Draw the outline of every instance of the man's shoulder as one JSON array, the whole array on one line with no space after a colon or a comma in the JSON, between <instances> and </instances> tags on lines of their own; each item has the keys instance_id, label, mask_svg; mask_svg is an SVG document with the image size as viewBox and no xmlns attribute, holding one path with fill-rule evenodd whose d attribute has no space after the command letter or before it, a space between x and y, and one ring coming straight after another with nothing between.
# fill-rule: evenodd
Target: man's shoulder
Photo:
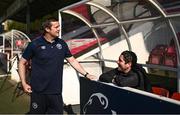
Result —
<instances>
[{"instance_id":1,"label":"man's shoulder","mask_svg":"<svg viewBox=\"0 0 180 115\"><path fill-rule=\"evenodd\" d=\"M42 40L43 38L43 36L40 36L36 37L36 38L31 41L33 42L37 42Z\"/></svg>"},{"instance_id":2,"label":"man's shoulder","mask_svg":"<svg viewBox=\"0 0 180 115\"><path fill-rule=\"evenodd\" d=\"M104 75L109 74L118 74L119 70L118 72L118 68L115 68L111 69L107 71L102 74L102 75L106 74Z\"/></svg>"},{"instance_id":3,"label":"man's shoulder","mask_svg":"<svg viewBox=\"0 0 180 115\"><path fill-rule=\"evenodd\" d=\"M55 40L56 42L65 43L66 45L66 43L63 39L59 38L56 38Z\"/></svg>"},{"instance_id":4,"label":"man's shoulder","mask_svg":"<svg viewBox=\"0 0 180 115\"><path fill-rule=\"evenodd\" d=\"M43 40L42 36L40 36L34 39L30 42L30 45L34 46L38 46L43 44Z\"/></svg>"},{"instance_id":5,"label":"man's shoulder","mask_svg":"<svg viewBox=\"0 0 180 115\"><path fill-rule=\"evenodd\" d=\"M105 72L100 75L99 80L99 81L111 83L113 78L115 77L113 76L117 73L114 71L117 71L117 68L113 69L112 69Z\"/></svg>"}]
</instances>

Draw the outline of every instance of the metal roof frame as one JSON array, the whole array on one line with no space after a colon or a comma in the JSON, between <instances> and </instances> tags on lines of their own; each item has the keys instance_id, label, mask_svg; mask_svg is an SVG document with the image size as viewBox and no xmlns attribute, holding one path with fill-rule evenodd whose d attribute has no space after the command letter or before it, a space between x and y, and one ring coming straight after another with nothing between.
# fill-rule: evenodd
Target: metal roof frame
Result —
<instances>
[{"instance_id":1,"label":"metal roof frame","mask_svg":"<svg viewBox=\"0 0 180 115\"><path fill-rule=\"evenodd\" d=\"M83 2L87 5L93 6L98 8L102 10L108 14L108 15L112 17L119 26L122 29L125 36L128 44L129 50L131 50L131 44L129 40L128 39L128 35L124 28L122 24L128 23L132 23L145 21L156 20L162 18L164 19L167 24L170 28L174 36L174 41L176 41L176 45L175 43L177 54L177 58L178 62L177 65L178 65L177 69L169 67L165 67L157 66L159 68L176 71L177 73L177 80L179 84L178 85L178 91L180 91L180 59L180 50L177 49L180 49L180 45L179 45L177 36L174 28L171 21L171 18L178 17L180 17L180 14L169 14L165 13L161 7L157 4L157 0L156 2L153 0L146 0L146 2L148 2L154 6L159 12L161 15L162 16L150 17L151 18L135 19L131 20L121 21L120 20L116 18L115 14L102 5L92 1L88 1L86 0ZM102 24L96 25L90 24L90 22L83 17L78 15L73 12L68 10L69 9L74 7L77 5L71 5L73 6L66 7L62 9L59 10L59 15L60 13L61 12L68 13L68 14L76 16L78 18L83 21L87 24L90 26L88 27L94 28L98 27L107 26L105 23L104 25ZM149 67L154 67L154 65L143 65ZM111 23L112 25L115 23Z\"/></svg>"}]
</instances>

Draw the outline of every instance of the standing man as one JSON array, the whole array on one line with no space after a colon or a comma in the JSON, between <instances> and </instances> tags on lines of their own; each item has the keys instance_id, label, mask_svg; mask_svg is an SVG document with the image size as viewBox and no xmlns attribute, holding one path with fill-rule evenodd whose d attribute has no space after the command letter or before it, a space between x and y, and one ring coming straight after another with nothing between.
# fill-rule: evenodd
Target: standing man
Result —
<instances>
[{"instance_id":1,"label":"standing man","mask_svg":"<svg viewBox=\"0 0 180 115\"><path fill-rule=\"evenodd\" d=\"M78 62L72 55L67 45L63 40L58 38L60 29L59 21L53 18L49 18L42 24L43 32L44 30L43 35L34 40L28 45L23 54L22 57L19 62L19 73L22 84L24 91L31 94L30 114L39 114L37 113L44 114L44 113L51 114L63 114L63 110L62 89L62 79L63 69L64 59L66 59L71 65L74 68L80 73L86 77L90 79L95 79L95 76L88 74ZM32 67L30 79L30 84L27 84L26 79L26 67L27 63L31 60L31 69Z\"/></svg>"}]
</instances>

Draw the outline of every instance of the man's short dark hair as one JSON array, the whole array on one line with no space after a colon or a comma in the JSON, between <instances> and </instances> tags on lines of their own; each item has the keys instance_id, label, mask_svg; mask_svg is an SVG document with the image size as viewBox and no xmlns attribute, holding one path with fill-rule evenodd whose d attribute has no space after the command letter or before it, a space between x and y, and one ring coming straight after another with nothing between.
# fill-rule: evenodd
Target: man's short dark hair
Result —
<instances>
[{"instance_id":1,"label":"man's short dark hair","mask_svg":"<svg viewBox=\"0 0 180 115\"><path fill-rule=\"evenodd\" d=\"M120 54L124 56L124 59L125 63L129 63L130 61L132 63L132 67L136 65L137 61L137 57L135 53L131 51L124 51Z\"/></svg>"},{"instance_id":2,"label":"man's short dark hair","mask_svg":"<svg viewBox=\"0 0 180 115\"><path fill-rule=\"evenodd\" d=\"M42 28L44 34L46 32L45 29L47 28L51 28L52 24L51 26L51 22L59 21L55 18L53 17L49 17L51 18L47 18L42 24L41 30Z\"/></svg>"}]
</instances>

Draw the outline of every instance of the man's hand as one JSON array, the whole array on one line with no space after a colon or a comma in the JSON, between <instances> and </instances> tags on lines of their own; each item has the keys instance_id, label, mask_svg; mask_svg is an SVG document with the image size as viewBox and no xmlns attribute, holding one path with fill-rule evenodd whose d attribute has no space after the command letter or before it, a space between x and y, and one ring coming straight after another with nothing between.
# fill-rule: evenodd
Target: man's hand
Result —
<instances>
[{"instance_id":1,"label":"man's hand","mask_svg":"<svg viewBox=\"0 0 180 115\"><path fill-rule=\"evenodd\" d=\"M26 83L22 84L24 91L24 92L28 93L32 93L31 86Z\"/></svg>"},{"instance_id":2,"label":"man's hand","mask_svg":"<svg viewBox=\"0 0 180 115\"><path fill-rule=\"evenodd\" d=\"M95 76L90 74L86 74L88 75L86 76L88 79L97 81L99 79Z\"/></svg>"}]
</instances>

